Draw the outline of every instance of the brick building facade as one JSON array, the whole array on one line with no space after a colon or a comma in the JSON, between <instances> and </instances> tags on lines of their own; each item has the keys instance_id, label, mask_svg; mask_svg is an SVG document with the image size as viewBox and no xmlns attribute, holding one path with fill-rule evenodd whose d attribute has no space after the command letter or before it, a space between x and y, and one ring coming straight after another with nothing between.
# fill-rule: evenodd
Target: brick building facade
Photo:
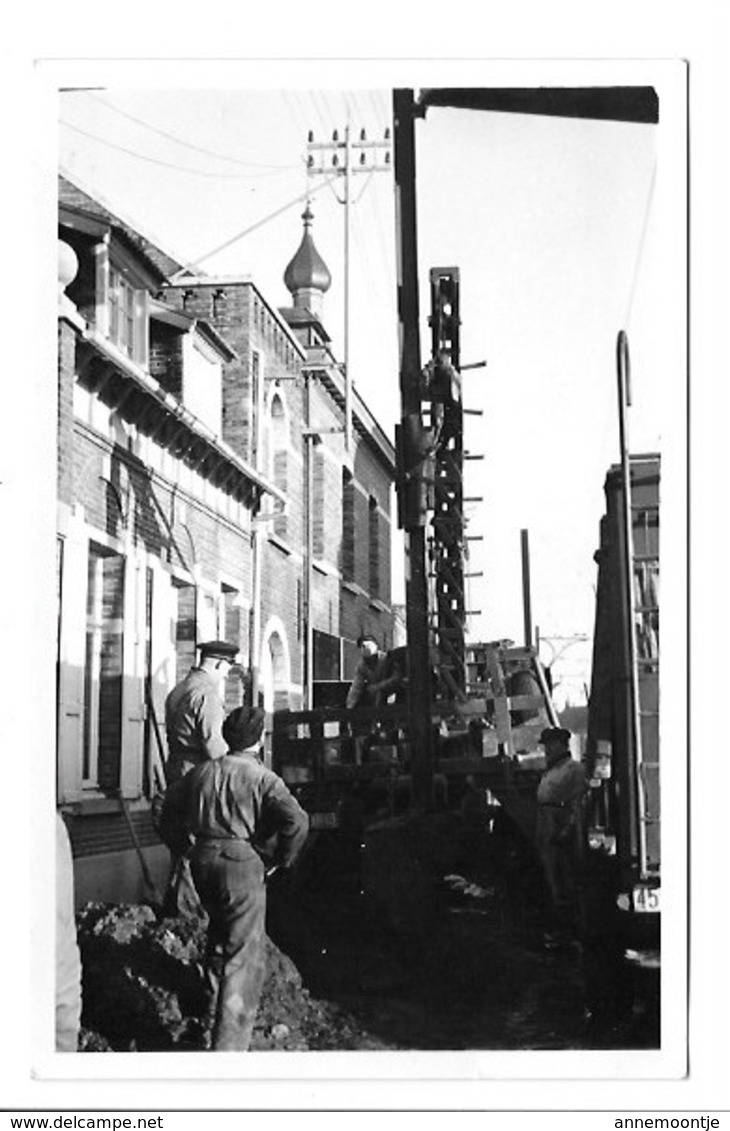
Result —
<instances>
[{"instance_id":1,"label":"brick building facade","mask_svg":"<svg viewBox=\"0 0 730 1131\"><path fill-rule=\"evenodd\" d=\"M61 177L58 386L58 799L69 821L76 860L77 898L129 899L143 895L138 847L161 878L168 861L150 826L149 807L160 759L164 760L164 696L194 662L197 643L218 636L237 643L248 679L230 679L225 698L231 708L248 695L262 700L268 711L311 704L321 692L350 676L359 632L374 630L386 647L392 640L390 597L390 496L393 478L393 449L359 397L354 400L352 446L344 448L344 383L319 317L294 294L295 308L277 311L248 277L218 279L193 275L91 197Z\"/></svg>"}]
</instances>

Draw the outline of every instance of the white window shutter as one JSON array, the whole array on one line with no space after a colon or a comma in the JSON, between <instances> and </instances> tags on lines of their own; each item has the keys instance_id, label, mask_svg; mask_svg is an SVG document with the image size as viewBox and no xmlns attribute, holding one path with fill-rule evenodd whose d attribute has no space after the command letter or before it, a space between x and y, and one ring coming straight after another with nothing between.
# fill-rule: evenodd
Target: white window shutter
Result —
<instances>
[{"instance_id":1,"label":"white window shutter","mask_svg":"<svg viewBox=\"0 0 730 1131\"><path fill-rule=\"evenodd\" d=\"M150 682L151 704L147 704L147 711L154 711L154 719L150 715L151 739L154 749L153 758L160 756L166 759L167 751L164 721L165 717L164 707L166 697L176 682L175 628L176 618L176 592L170 576L161 566L159 562L155 562L152 567L151 677ZM160 752L157 737L163 747Z\"/></svg>"},{"instance_id":2,"label":"white window shutter","mask_svg":"<svg viewBox=\"0 0 730 1131\"><path fill-rule=\"evenodd\" d=\"M58 766L58 800L62 803L80 802L82 795L83 727L84 697L84 674L86 658L86 611L88 568L88 539L83 531L73 527L63 544L63 560L61 624L59 649Z\"/></svg>"},{"instance_id":3,"label":"white window shutter","mask_svg":"<svg viewBox=\"0 0 730 1131\"><path fill-rule=\"evenodd\" d=\"M126 559L124 605L124 621L122 715L122 730L120 780L120 788L123 796L127 798L139 797L142 791L144 744L145 604L145 590L146 574L144 559L130 548Z\"/></svg>"}]
</instances>

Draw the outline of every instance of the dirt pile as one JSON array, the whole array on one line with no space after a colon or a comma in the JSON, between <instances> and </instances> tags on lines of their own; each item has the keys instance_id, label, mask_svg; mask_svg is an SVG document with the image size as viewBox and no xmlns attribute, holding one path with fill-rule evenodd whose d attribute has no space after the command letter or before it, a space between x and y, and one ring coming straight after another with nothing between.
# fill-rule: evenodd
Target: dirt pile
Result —
<instances>
[{"instance_id":1,"label":"dirt pile","mask_svg":"<svg viewBox=\"0 0 730 1131\"><path fill-rule=\"evenodd\" d=\"M209 1030L206 986L202 964L205 941L205 925L202 920L162 918L148 905L116 905L89 903L78 915L78 934L83 966L83 1005L80 1051L189 1051L205 1049ZM314 999L304 986L295 965L271 941L267 939L267 975L252 1042L252 1050L314 1051L319 1050L381 1048L387 1047L367 1033L339 1006Z\"/></svg>"}]
</instances>

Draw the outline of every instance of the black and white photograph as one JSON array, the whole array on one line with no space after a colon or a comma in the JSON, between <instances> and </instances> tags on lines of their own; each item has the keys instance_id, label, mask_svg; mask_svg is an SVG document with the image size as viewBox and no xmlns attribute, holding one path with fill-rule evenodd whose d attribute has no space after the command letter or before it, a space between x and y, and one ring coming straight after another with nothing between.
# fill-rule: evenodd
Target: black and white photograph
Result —
<instances>
[{"instance_id":1,"label":"black and white photograph","mask_svg":"<svg viewBox=\"0 0 730 1131\"><path fill-rule=\"evenodd\" d=\"M38 65L37 263L44 377L36 506L47 558L29 568L44 580L30 618L43 672L35 725L52 756L34 759L31 927L40 958L31 990L32 1074L39 1081L176 1081L188 1107L196 1082L304 1080L513 1081L604 1081L608 1086L684 1080L689 1064L688 582L689 506L689 66L684 58L556 60L41 60Z\"/></svg>"},{"instance_id":2,"label":"black and white photograph","mask_svg":"<svg viewBox=\"0 0 730 1131\"><path fill-rule=\"evenodd\" d=\"M563 82L382 89L180 89L108 84L59 86L58 805L72 848L81 1001L60 1001L58 1045L90 1052L212 1051L621 1050L661 1053L662 771L660 752L660 556L665 480L682 473L682 445L666 453L662 397L675 412L685 390L682 201L682 64L644 83L610 67L562 69Z\"/></svg>"}]
</instances>

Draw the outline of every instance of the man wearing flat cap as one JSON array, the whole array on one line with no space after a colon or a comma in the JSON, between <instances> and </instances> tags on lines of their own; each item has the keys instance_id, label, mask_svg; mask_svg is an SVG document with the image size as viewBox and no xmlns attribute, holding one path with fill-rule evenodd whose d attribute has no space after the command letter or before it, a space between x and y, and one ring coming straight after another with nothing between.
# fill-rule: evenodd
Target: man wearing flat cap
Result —
<instances>
[{"instance_id":1,"label":"man wearing flat cap","mask_svg":"<svg viewBox=\"0 0 730 1131\"><path fill-rule=\"evenodd\" d=\"M225 715L223 696L225 680L236 662L238 647L225 641L215 640L199 645L200 661L168 695L165 705L165 714L168 751L167 778L171 785L201 761L223 757L228 746L222 737L222 726Z\"/></svg>"},{"instance_id":2,"label":"man wearing flat cap","mask_svg":"<svg viewBox=\"0 0 730 1131\"><path fill-rule=\"evenodd\" d=\"M199 644L200 660L168 695L165 704L165 718L168 749L168 758L166 767L167 793L158 822L158 832L170 849L172 856L170 875L164 899L165 913L172 915L193 915L201 913L190 870L186 838L174 824L175 803L168 804L168 797L192 768L205 761L220 759L228 750L222 731L225 712L223 696L225 680L235 664L238 648L233 644L218 639Z\"/></svg>"},{"instance_id":3,"label":"man wearing flat cap","mask_svg":"<svg viewBox=\"0 0 730 1131\"><path fill-rule=\"evenodd\" d=\"M308 818L281 778L260 761L265 712L260 707L235 708L223 723L223 736L230 751L221 759L201 761L184 779L182 804L187 827L194 841L190 862L195 886L209 919L206 964L212 995L212 1050L248 1050L265 975L265 935L266 879L275 871L292 865L308 833Z\"/></svg>"},{"instance_id":4,"label":"man wearing flat cap","mask_svg":"<svg viewBox=\"0 0 730 1131\"><path fill-rule=\"evenodd\" d=\"M580 873L584 847L584 804L587 787L585 771L581 763L572 758L570 748L570 731L561 727L548 727L542 731L540 742L544 747L547 767L542 776L537 793L537 843L558 926L565 930L574 924L578 903Z\"/></svg>"}]
</instances>

